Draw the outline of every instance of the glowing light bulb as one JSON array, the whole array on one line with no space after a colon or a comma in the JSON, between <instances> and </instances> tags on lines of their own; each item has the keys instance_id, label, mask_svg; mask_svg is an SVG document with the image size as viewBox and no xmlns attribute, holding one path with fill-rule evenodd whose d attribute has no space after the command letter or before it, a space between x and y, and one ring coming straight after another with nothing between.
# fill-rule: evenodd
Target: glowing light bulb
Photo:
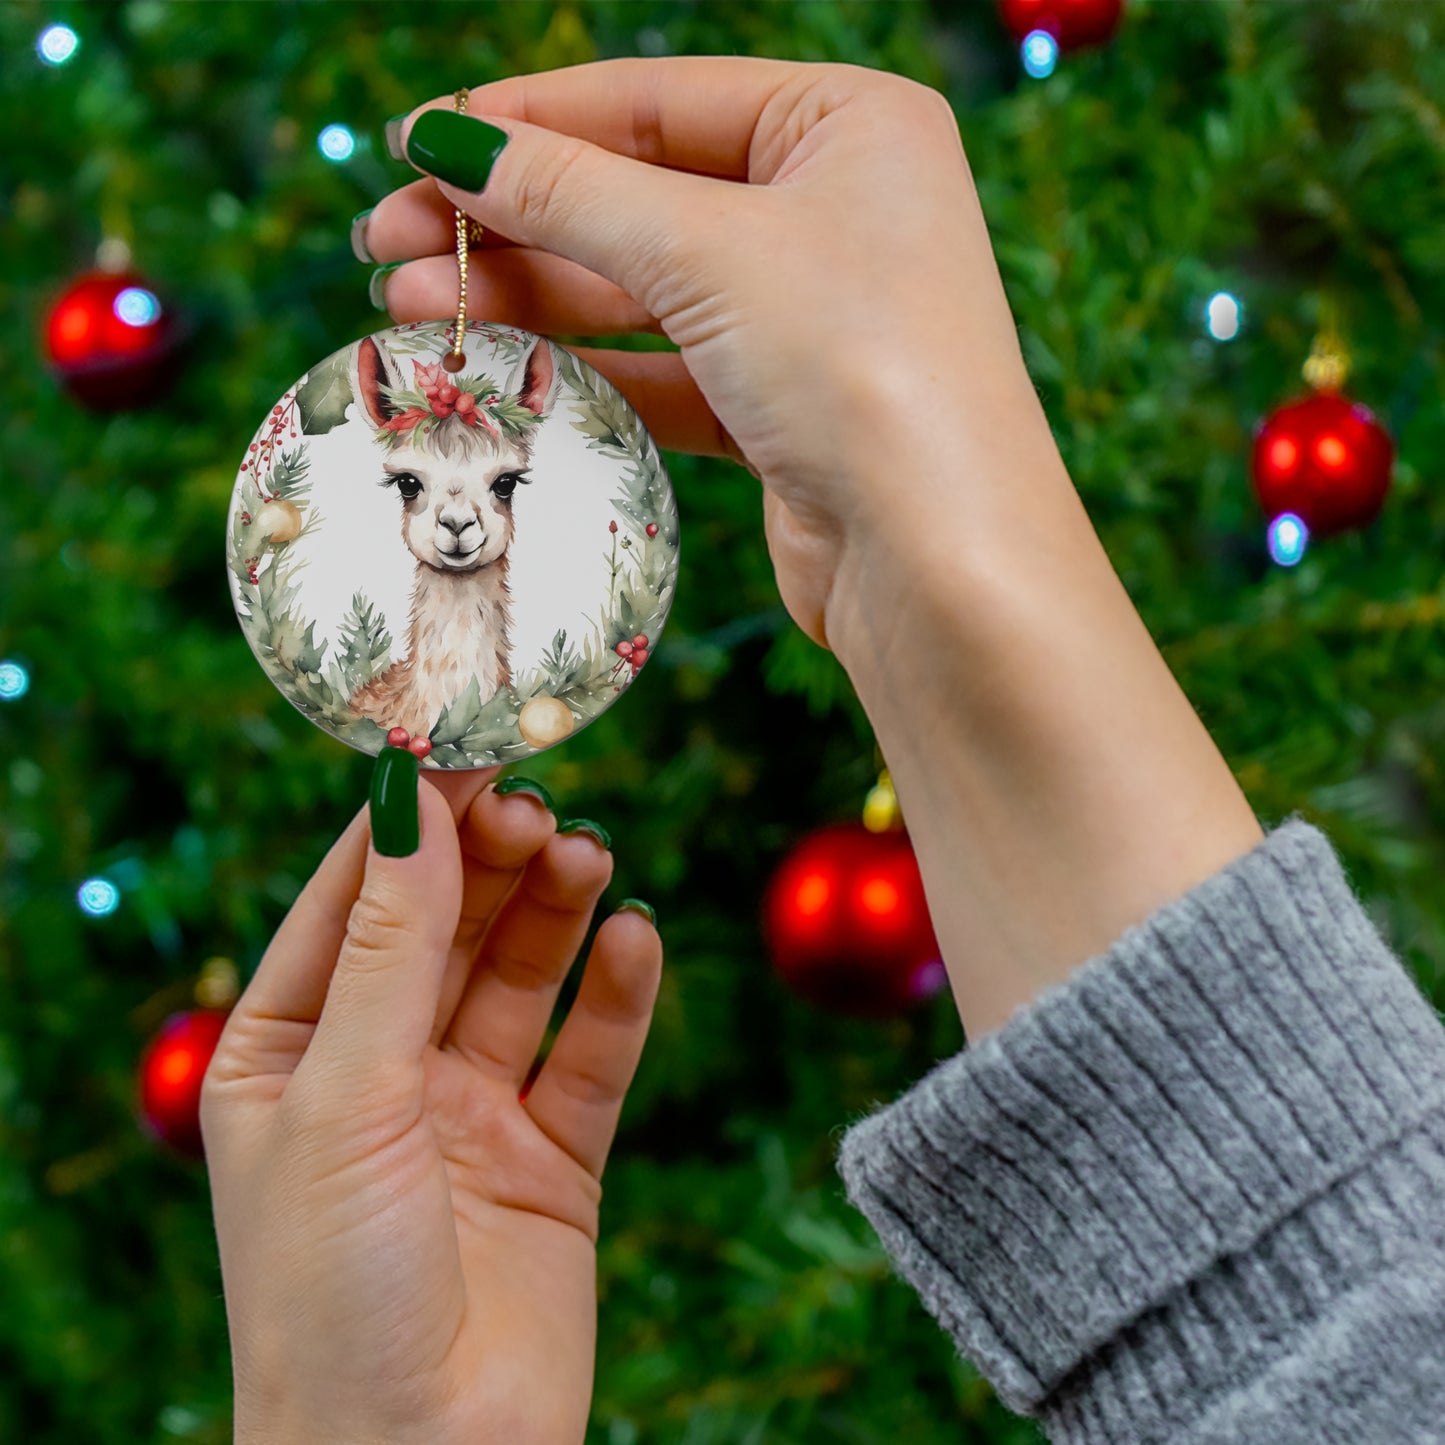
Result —
<instances>
[{"instance_id":1,"label":"glowing light bulb","mask_svg":"<svg viewBox=\"0 0 1445 1445\"><path fill-rule=\"evenodd\" d=\"M1283 474L1292 470L1298 460L1298 446L1290 437L1278 437L1269 444L1267 456L1268 464L1276 473Z\"/></svg>"},{"instance_id":2,"label":"glowing light bulb","mask_svg":"<svg viewBox=\"0 0 1445 1445\"><path fill-rule=\"evenodd\" d=\"M1333 434L1325 434L1317 440L1315 449L1317 458L1322 465L1331 469L1338 469L1348 460L1348 449L1341 438Z\"/></svg>"},{"instance_id":3,"label":"glowing light bulb","mask_svg":"<svg viewBox=\"0 0 1445 1445\"><path fill-rule=\"evenodd\" d=\"M351 159L356 147L355 137L348 127L338 124L326 126L319 134L317 144L323 156L336 164Z\"/></svg>"},{"instance_id":4,"label":"glowing light bulb","mask_svg":"<svg viewBox=\"0 0 1445 1445\"><path fill-rule=\"evenodd\" d=\"M83 912L92 917L104 917L113 913L119 905L120 893L115 884L104 878L97 877L86 880L77 892L78 903Z\"/></svg>"},{"instance_id":5,"label":"glowing light bulb","mask_svg":"<svg viewBox=\"0 0 1445 1445\"><path fill-rule=\"evenodd\" d=\"M75 54L79 46L79 38L74 30L62 23L48 26L41 34L36 43L37 54L44 63L58 67L68 62Z\"/></svg>"},{"instance_id":6,"label":"glowing light bulb","mask_svg":"<svg viewBox=\"0 0 1445 1445\"><path fill-rule=\"evenodd\" d=\"M1040 29L1029 33L1021 44L1021 57L1024 70L1031 78L1045 79L1055 71L1059 54L1058 41L1048 31Z\"/></svg>"},{"instance_id":7,"label":"glowing light bulb","mask_svg":"<svg viewBox=\"0 0 1445 1445\"><path fill-rule=\"evenodd\" d=\"M11 660L0 661L0 701L7 702L15 701L24 696L28 690L30 682L29 674L24 666Z\"/></svg>"},{"instance_id":8,"label":"glowing light bulb","mask_svg":"<svg viewBox=\"0 0 1445 1445\"><path fill-rule=\"evenodd\" d=\"M1308 528L1302 519L1295 514L1287 512L1279 515L1271 522L1268 531L1268 548L1272 559L1280 566L1294 566L1300 561L1304 554L1309 538Z\"/></svg>"},{"instance_id":9,"label":"glowing light bulb","mask_svg":"<svg viewBox=\"0 0 1445 1445\"><path fill-rule=\"evenodd\" d=\"M113 304L113 311L116 317L125 324L134 327L149 326L159 319L162 308L157 297L151 291L138 287L127 287L117 295Z\"/></svg>"},{"instance_id":10,"label":"glowing light bulb","mask_svg":"<svg viewBox=\"0 0 1445 1445\"><path fill-rule=\"evenodd\" d=\"M1209 335L1217 341L1226 341L1234 339L1241 329L1243 318L1243 309L1241 304L1231 293L1220 291L1210 298L1205 309L1205 325Z\"/></svg>"}]
</instances>

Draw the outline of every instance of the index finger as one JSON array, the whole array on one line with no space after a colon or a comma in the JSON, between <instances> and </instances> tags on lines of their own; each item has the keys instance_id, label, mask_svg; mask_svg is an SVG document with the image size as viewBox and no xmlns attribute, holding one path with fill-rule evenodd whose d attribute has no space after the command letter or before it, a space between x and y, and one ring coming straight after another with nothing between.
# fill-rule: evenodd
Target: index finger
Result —
<instances>
[{"instance_id":1,"label":"index finger","mask_svg":"<svg viewBox=\"0 0 1445 1445\"><path fill-rule=\"evenodd\" d=\"M772 59L731 55L612 59L502 79L470 90L468 113L517 119L584 140L614 153L670 168L726 179L768 179L750 173L751 150L768 106L794 86L812 82L819 67ZM453 108L450 97L437 99L417 109Z\"/></svg>"}]
</instances>

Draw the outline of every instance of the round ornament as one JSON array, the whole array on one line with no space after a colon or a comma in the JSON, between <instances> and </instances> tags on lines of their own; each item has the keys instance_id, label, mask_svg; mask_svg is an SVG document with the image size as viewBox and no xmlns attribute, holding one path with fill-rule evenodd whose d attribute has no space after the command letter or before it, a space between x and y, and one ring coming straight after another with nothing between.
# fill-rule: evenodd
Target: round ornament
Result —
<instances>
[{"instance_id":1,"label":"round ornament","mask_svg":"<svg viewBox=\"0 0 1445 1445\"><path fill-rule=\"evenodd\" d=\"M803 839L782 863L770 883L764 905L764 929L775 968L795 993L832 1011L861 1017L898 1014L936 994L946 981L914 853L904 831L873 832L860 822L826 827Z\"/></svg>"},{"instance_id":2,"label":"round ornament","mask_svg":"<svg viewBox=\"0 0 1445 1445\"><path fill-rule=\"evenodd\" d=\"M1123 0L999 0L999 16L1014 38L1022 43L1034 31L1043 31L1052 36L1063 52L1106 42L1116 29L1123 10Z\"/></svg>"},{"instance_id":3,"label":"round ornament","mask_svg":"<svg viewBox=\"0 0 1445 1445\"><path fill-rule=\"evenodd\" d=\"M394 735L430 768L454 769L508 764L561 742L605 711L634 681L642 663L616 649L643 637L642 662L663 628L676 584L679 540L676 501L656 447L628 401L589 364L547 339L516 328L469 321L458 344L454 321L406 323L362 338L313 367L269 409L240 462L228 520L228 573L239 622L258 660L285 698L325 731L363 752L377 754Z\"/></svg>"},{"instance_id":4,"label":"round ornament","mask_svg":"<svg viewBox=\"0 0 1445 1445\"><path fill-rule=\"evenodd\" d=\"M1367 408L1333 391L1321 391L1277 408L1258 429L1252 452L1252 474L1255 492L1266 515L1272 519L1288 511L1299 516L1313 535L1322 536L1366 526L1378 516L1388 492L1394 451L1389 435Z\"/></svg>"},{"instance_id":5,"label":"round ornament","mask_svg":"<svg viewBox=\"0 0 1445 1445\"><path fill-rule=\"evenodd\" d=\"M176 319L144 278L132 272L99 270L80 276L59 296L46 319L45 344L49 362L72 396L95 411L111 411L143 406L157 400L174 376L179 337Z\"/></svg>"},{"instance_id":6,"label":"round ornament","mask_svg":"<svg viewBox=\"0 0 1445 1445\"><path fill-rule=\"evenodd\" d=\"M182 1153L201 1158L204 1152L200 1124L200 1094L204 1079L229 1015L229 1009L204 1008L175 1014L168 1018L146 1049L138 1070L138 1115L145 1129Z\"/></svg>"}]
</instances>

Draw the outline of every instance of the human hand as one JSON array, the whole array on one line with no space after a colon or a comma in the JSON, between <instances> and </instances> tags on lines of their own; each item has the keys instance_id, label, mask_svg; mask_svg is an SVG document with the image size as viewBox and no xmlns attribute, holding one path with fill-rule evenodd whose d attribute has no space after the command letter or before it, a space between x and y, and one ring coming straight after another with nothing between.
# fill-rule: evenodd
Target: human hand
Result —
<instances>
[{"instance_id":1,"label":"human hand","mask_svg":"<svg viewBox=\"0 0 1445 1445\"><path fill-rule=\"evenodd\" d=\"M742 459L763 481L766 531L783 601L809 636L834 648L880 584L879 555L903 556L902 578L932 538L943 549L942 519L960 519L981 535L982 513L1002 510L998 454L1033 480L1063 469L1026 370L952 111L939 93L898 76L860 68L723 56L611 61L507 79L473 89L465 118L440 98L390 129L413 163L435 175L384 197L366 220L360 246L379 262L410 261L384 276L385 304L398 322L447 316L457 307L453 204L490 230L469 271L471 314L549 334L666 333L680 353L579 350L631 399L661 446ZM834 586L851 563L873 586ZM486 176L498 133L472 117L487 117L509 136ZM1006 501L1016 525L1022 503L1011 488Z\"/></svg>"},{"instance_id":2,"label":"human hand","mask_svg":"<svg viewBox=\"0 0 1445 1445\"><path fill-rule=\"evenodd\" d=\"M237 1445L505 1442L509 1445L575 1445L586 1433L595 1349L595 1249L603 1167L645 1037L660 976L661 942L648 917L621 910L599 928L576 999L532 1088L520 1098L562 983L613 869L611 854L586 832L558 833L552 813L533 798L494 792L489 771L442 777L419 786L420 846L406 858L376 853L365 809L346 828L296 902L228 1020L203 1084L201 1118L230 1327Z\"/></svg>"}]
</instances>

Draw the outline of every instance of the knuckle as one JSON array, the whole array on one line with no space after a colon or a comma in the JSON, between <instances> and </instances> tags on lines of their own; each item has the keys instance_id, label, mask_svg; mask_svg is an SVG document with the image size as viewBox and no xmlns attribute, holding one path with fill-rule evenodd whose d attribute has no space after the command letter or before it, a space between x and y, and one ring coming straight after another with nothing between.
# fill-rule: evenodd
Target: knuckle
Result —
<instances>
[{"instance_id":1,"label":"knuckle","mask_svg":"<svg viewBox=\"0 0 1445 1445\"><path fill-rule=\"evenodd\" d=\"M587 153L586 144L574 137L558 137L553 143L534 156L516 186L515 209L520 220L532 226L544 226L555 221L567 203L568 184Z\"/></svg>"},{"instance_id":2,"label":"knuckle","mask_svg":"<svg viewBox=\"0 0 1445 1445\"><path fill-rule=\"evenodd\" d=\"M342 960L352 966L365 967L385 961L412 944L414 937L413 929L405 922L382 900L363 895L352 907L348 920L346 940L342 950Z\"/></svg>"}]
</instances>

